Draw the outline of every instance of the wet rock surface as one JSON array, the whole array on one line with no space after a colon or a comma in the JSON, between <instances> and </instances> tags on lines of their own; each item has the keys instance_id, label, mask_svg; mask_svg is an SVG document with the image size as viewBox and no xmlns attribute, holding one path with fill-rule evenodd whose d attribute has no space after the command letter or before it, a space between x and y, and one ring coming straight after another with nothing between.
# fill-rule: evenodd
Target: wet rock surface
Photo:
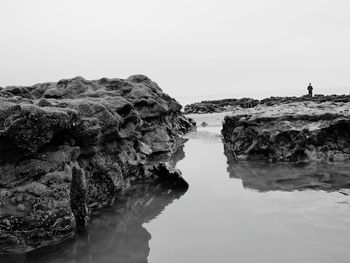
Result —
<instances>
[{"instance_id":1,"label":"wet rock surface","mask_svg":"<svg viewBox=\"0 0 350 263\"><path fill-rule=\"evenodd\" d=\"M311 97L307 95L299 97L273 97L267 98L260 100L250 98L234 99L227 99L207 101L203 101L187 105L184 107L185 114L194 114L217 113L231 111L237 108L253 108L258 105L272 106L275 105L291 103L302 102L313 102L317 103L330 102L341 102L345 103L350 102L350 95L327 95L317 94Z\"/></svg>"},{"instance_id":2,"label":"wet rock surface","mask_svg":"<svg viewBox=\"0 0 350 263\"><path fill-rule=\"evenodd\" d=\"M295 102L270 106L260 105L252 109L241 110L237 110L230 115L225 117L222 132L225 149L226 154L230 154L234 159L241 160L266 160L270 162L345 162L350 160L350 103L338 102Z\"/></svg>"},{"instance_id":3,"label":"wet rock surface","mask_svg":"<svg viewBox=\"0 0 350 263\"><path fill-rule=\"evenodd\" d=\"M152 180L169 185L169 177L172 185L187 187L178 171L170 169L167 164L149 163L149 160L159 155L170 157L182 143L181 136L194 128L194 124L181 113L181 105L160 89L156 83L141 74L124 79L102 79L90 81L78 77L53 83L46 83L25 87L4 87L0 93L0 253L20 253L61 242L75 235L77 229L84 229L92 210L110 205L116 194L126 190L134 184ZM151 174L152 169L158 172L157 178Z\"/></svg>"},{"instance_id":4,"label":"wet rock surface","mask_svg":"<svg viewBox=\"0 0 350 263\"><path fill-rule=\"evenodd\" d=\"M150 247L149 242L152 236L143 225L151 221L163 212L166 207L181 197L187 190L187 188L177 189L172 189L157 183L145 183L141 184L134 184L126 191L115 199L115 204L107 208L103 208L95 211L92 215L87 228L80 232L77 236L61 245L44 248L24 254L14 255L3 255L1 259L3 263L21 262L25 263L68 262L114 262L118 259L118 262L147 262L150 251Z\"/></svg>"}]
</instances>

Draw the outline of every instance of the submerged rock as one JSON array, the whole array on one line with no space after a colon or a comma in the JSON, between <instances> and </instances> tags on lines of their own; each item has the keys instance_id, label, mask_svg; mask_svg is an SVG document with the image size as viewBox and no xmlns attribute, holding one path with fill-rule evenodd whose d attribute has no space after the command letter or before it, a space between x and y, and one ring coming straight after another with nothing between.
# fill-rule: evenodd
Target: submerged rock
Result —
<instances>
[{"instance_id":1,"label":"submerged rock","mask_svg":"<svg viewBox=\"0 0 350 263\"><path fill-rule=\"evenodd\" d=\"M208 126L208 122L207 124L204 120L201 124L202 127L204 127Z\"/></svg>"},{"instance_id":2,"label":"submerged rock","mask_svg":"<svg viewBox=\"0 0 350 263\"><path fill-rule=\"evenodd\" d=\"M146 166L147 160L159 154L170 156L181 144L181 136L195 127L193 123L181 114L181 105L168 95L162 92L158 85L142 74L125 79L103 79L89 81L79 77L63 80L56 83L46 83L25 87L4 87L0 93L0 253L20 253L60 242L74 235L76 230L84 227L93 207L109 206L115 194L128 188L136 181L149 180L146 174ZM184 181L179 175L169 171L172 179L181 185ZM160 169L155 166L155 172Z\"/></svg>"},{"instance_id":3,"label":"submerged rock","mask_svg":"<svg viewBox=\"0 0 350 263\"><path fill-rule=\"evenodd\" d=\"M319 103L311 102L298 102L268 106L259 105L253 109L239 110L230 115L225 117L222 132L225 148L225 152L238 160L267 160L271 162L342 162L350 160L350 103L332 102Z\"/></svg>"}]
</instances>

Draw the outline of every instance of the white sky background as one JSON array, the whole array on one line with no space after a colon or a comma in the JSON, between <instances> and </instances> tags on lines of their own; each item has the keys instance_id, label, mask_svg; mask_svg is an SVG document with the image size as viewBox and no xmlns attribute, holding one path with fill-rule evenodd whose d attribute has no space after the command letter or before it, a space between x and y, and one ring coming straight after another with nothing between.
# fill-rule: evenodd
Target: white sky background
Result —
<instances>
[{"instance_id":1,"label":"white sky background","mask_svg":"<svg viewBox=\"0 0 350 263\"><path fill-rule=\"evenodd\" d=\"M103 77L117 77L124 78L136 73L145 74L158 83L163 90L184 103L201 99L248 96L258 98L276 95L300 95L306 92L306 87L309 82L313 83L316 93L350 93L350 0L342 0L175 0L126 0L122 1L94 0L0 0L0 86L13 85L31 85L39 82L54 81L79 75L87 79L95 79Z\"/></svg>"}]
</instances>

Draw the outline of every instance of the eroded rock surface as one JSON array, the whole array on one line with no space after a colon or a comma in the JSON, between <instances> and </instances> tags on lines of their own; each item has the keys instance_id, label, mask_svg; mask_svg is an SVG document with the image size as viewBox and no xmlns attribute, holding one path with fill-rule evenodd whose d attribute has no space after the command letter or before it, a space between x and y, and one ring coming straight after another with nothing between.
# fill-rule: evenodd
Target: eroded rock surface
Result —
<instances>
[{"instance_id":1,"label":"eroded rock surface","mask_svg":"<svg viewBox=\"0 0 350 263\"><path fill-rule=\"evenodd\" d=\"M260 105L251 109L242 110L237 110L230 115L225 117L222 133L225 147L225 152L238 160L266 160L272 162L342 162L350 160L350 103L336 102L326 102L322 103L310 102L297 102L270 106Z\"/></svg>"},{"instance_id":2,"label":"eroded rock surface","mask_svg":"<svg viewBox=\"0 0 350 263\"><path fill-rule=\"evenodd\" d=\"M45 83L27 87L4 87L0 93L0 253L19 253L60 242L74 235L77 229L83 228L92 209L108 206L116 193L127 189L136 182L157 180L158 184L163 178L167 184L187 187L179 172L171 169L165 164L149 164L147 161L158 155L169 156L182 144L181 136L193 128L193 123L181 114L181 105L160 89L156 83L142 75L135 75L125 79L102 79L91 81L78 77L53 83ZM152 169L158 173L155 177Z\"/></svg>"}]
</instances>

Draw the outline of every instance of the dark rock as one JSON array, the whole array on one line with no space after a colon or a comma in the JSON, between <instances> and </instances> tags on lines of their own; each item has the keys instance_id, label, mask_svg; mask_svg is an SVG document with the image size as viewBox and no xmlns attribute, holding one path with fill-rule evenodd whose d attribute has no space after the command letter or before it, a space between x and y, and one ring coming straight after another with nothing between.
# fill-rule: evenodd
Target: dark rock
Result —
<instances>
[{"instance_id":1,"label":"dark rock","mask_svg":"<svg viewBox=\"0 0 350 263\"><path fill-rule=\"evenodd\" d=\"M70 191L70 198L71 208L75 218L76 226L78 230L85 228L87 221L88 212L87 207L87 184L84 170L73 166L72 173L72 179Z\"/></svg>"},{"instance_id":2,"label":"dark rock","mask_svg":"<svg viewBox=\"0 0 350 263\"><path fill-rule=\"evenodd\" d=\"M187 190L189 186L188 184L183 178L180 170L176 169L172 167L167 163L158 163L160 164L154 166L151 171L152 174L155 178L155 182L161 184L170 188L180 189L184 189Z\"/></svg>"},{"instance_id":3,"label":"dark rock","mask_svg":"<svg viewBox=\"0 0 350 263\"><path fill-rule=\"evenodd\" d=\"M227 99L208 101L202 101L198 103L196 103L190 104L185 106L184 110L185 114L200 113L200 114L205 113L215 113L227 111L231 110L234 107L251 108L256 106L259 102L259 100L248 98L244 98L240 99Z\"/></svg>"},{"instance_id":4,"label":"dark rock","mask_svg":"<svg viewBox=\"0 0 350 263\"><path fill-rule=\"evenodd\" d=\"M137 75L124 79L103 79L90 81L79 77L63 80L56 83L46 83L25 87L6 87L0 91L0 196L2 204L0 208L0 253L11 253L24 252L63 241L75 235L76 230L84 227L91 211L86 207L101 207L110 205L116 194L132 186L133 182L156 181L155 176L146 175L146 163L149 158L159 154L171 156L181 144L181 136L195 127L180 111L182 106L159 88L157 84L144 75ZM163 181L176 188L185 183L178 172L163 168L154 170L158 178L168 178Z\"/></svg>"},{"instance_id":5,"label":"dark rock","mask_svg":"<svg viewBox=\"0 0 350 263\"><path fill-rule=\"evenodd\" d=\"M146 262L149 256L151 235L143 225L150 222L161 214L166 208L182 196L186 191L183 189L169 189L161 185L144 183L133 185L123 193L118 196L117 201L107 212L98 210L91 217L88 228L84 231L78 233L77 237L58 246L47 247L37 252L35 251L21 255L1 255L1 262L33 262L37 263L58 262L89 262L92 258L94 262L108 262L119 259L122 262ZM12 236L9 236L0 240L1 247L3 243L11 247L17 247L21 248L21 241ZM105 255L109 255L108 259Z\"/></svg>"}]
</instances>

